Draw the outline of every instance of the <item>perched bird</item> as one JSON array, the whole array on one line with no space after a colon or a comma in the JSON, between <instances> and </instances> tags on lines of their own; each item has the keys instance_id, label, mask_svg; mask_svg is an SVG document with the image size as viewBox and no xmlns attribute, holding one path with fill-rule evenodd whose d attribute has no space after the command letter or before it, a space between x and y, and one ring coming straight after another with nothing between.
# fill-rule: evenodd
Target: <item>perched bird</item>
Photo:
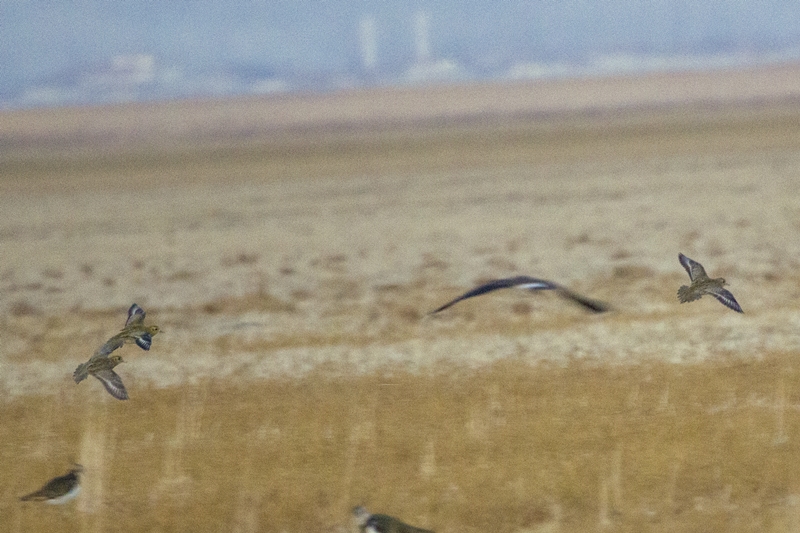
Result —
<instances>
[{"instance_id":1,"label":"perched bird","mask_svg":"<svg viewBox=\"0 0 800 533\"><path fill-rule=\"evenodd\" d=\"M605 303L593 300L577 294L559 285L549 281L534 278L526 276L518 276L516 277L493 280L479 286L467 292L429 313L434 314L450 307L460 301L500 289L511 288L527 289L531 291L542 290L554 290L561 296L573 301L581 305L592 312L599 313L607 311L609 307Z\"/></svg>"},{"instance_id":2,"label":"perched bird","mask_svg":"<svg viewBox=\"0 0 800 533\"><path fill-rule=\"evenodd\" d=\"M79 476L83 471L82 465L77 465L68 473L62 476L56 477L47 482L41 489L20 498L21 501L43 501L49 504L62 504L76 497L80 491L80 481Z\"/></svg>"},{"instance_id":3,"label":"perched bird","mask_svg":"<svg viewBox=\"0 0 800 533\"><path fill-rule=\"evenodd\" d=\"M722 287L727 284L725 278L709 278L701 264L679 253L679 260L681 264L686 270L689 275L691 282L690 286L681 286L677 291L678 298L681 303L690 302L699 299L705 294L709 294L713 296L724 305L737 312L744 313L731 292Z\"/></svg>"},{"instance_id":4,"label":"perched bird","mask_svg":"<svg viewBox=\"0 0 800 533\"><path fill-rule=\"evenodd\" d=\"M143 324L145 313L143 309L134 303L128 311L128 317L124 328L117 334L112 337L99 348L86 363L79 365L74 372L73 376L74 382L79 383L91 374L101 381L108 392L117 399L123 400L129 398L120 377L113 371L114 367L123 361L121 357L117 356L108 357L112 352L127 343L135 343L144 350L149 350L152 342L152 337L159 332L159 327L155 325L146 326Z\"/></svg>"},{"instance_id":5,"label":"perched bird","mask_svg":"<svg viewBox=\"0 0 800 533\"><path fill-rule=\"evenodd\" d=\"M432 531L408 525L393 517L381 514L371 514L362 506L358 506L353 509L353 514L355 522L361 533L433 533Z\"/></svg>"}]
</instances>

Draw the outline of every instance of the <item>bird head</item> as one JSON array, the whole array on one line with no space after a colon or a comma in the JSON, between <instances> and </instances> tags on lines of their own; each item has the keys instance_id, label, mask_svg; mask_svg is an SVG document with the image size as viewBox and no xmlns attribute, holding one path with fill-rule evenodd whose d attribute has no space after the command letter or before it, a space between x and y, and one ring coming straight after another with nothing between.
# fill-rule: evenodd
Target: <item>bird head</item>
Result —
<instances>
[{"instance_id":1,"label":"bird head","mask_svg":"<svg viewBox=\"0 0 800 533\"><path fill-rule=\"evenodd\" d=\"M726 278L719 277L721 278L717 278L713 281L715 281L721 285L726 285L727 283L725 279Z\"/></svg>"},{"instance_id":2,"label":"bird head","mask_svg":"<svg viewBox=\"0 0 800 533\"><path fill-rule=\"evenodd\" d=\"M364 506L358 506L353 508L352 512L354 521L359 528L363 528L366 524L370 517L370 513L366 509Z\"/></svg>"},{"instance_id":3,"label":"bird head","mask_svg":"<svg viewBox=\"0 0 800 533\"><path fill-rule=\"evenodd\" d=\"M122 356L118 355L111 355L107 358L115 365L119 364L123 362L124 362Z\"/></svg>"},{"instance_id":4,"label":"bird head","mask_svg":"<svg viewBox=\"0 0 800 533\"><path fill-rule=\"evenodd\" d=\"M159 326L155 325L151 325L146 328L148 333L152 336L156 335L160 330Z\"/></svg>"}]
</instances>

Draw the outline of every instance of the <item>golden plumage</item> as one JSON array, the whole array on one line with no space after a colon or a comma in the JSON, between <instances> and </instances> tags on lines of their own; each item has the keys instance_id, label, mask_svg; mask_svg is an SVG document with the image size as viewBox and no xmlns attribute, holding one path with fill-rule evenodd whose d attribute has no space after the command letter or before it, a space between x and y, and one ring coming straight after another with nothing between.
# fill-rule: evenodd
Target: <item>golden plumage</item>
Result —
<instances>
[{"instance_id":1,"label":"golden plumage","mask_svg":"<svg viewBox=\"0 0 800 533\"><path fill-rule=\"evenodd\" d=\"M88 361L78 366L73 374L74 382L79 383L91 374L99 380L110 394L116 398L122 400L128 399L128 395L120 377L113 371L114 367L124 361L120 356L113 356L109 357L112 352L127 343L134 343L144 350L149 350L152 342L152 337L159 332L159 327L155 325L144 326L145 311L136 304L132 304L128 312L128 316L124 328L98 348Z\"/></svg>"},{"instance_id":2,"label":"golden plumage","mask_svg":"<svg viewBox=\"0 0 800 533\"><path fill-rule=\"evenodd\" d=\"M689 286L684 285L679 288L677 293L679 301L683 303L694 301L706 294L712 295L714 297L724 305L735 311L742 313L742 309L732 294L727 290L722 287L727 284L725 278L710 278L706 273L702 265L679 252L679 261L689 275L691 282Z\"/></svg>"}]
</instances>

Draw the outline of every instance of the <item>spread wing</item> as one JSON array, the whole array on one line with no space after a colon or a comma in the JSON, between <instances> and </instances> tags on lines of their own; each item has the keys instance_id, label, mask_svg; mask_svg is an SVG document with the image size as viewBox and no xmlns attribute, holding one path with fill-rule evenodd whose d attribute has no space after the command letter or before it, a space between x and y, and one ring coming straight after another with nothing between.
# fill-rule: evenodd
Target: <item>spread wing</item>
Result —
<instances>
[{"instance_id":1,"label":"spread wing","mask_svg":"<svg viewBox=\"0 0 800 533\"><path fill-rule=\"evenodd\" d=\"M128 395L120 376L110 369L105 369L96 372L93 374L103 385L110 394L117 399L122 400L128 400Z\"/></svg>"},{"instance_id":2,"label":"spread wing","mask_svg":"<svg viewBox=\"0 0 800 533\"><path fill-rule=\"evenodd\" d=\"M103 357L106 357L114 351L122 346L125 342L125 335L119 334L111 338L107 341L102 346L97 349L90 359L90 361Z\"/></svg>"},{"instance_id":3,"label":"spread wing","mask_svg":"<svg viewBox=\"0 0 800 533\"><path fill-rule=\"evenodd\" d=\"M142 324L145 317L145 311L141 307L134 303L128 310L128 317L124 327L130 326L134 324Z\"/></svg>"},{"instance_id":4,"label":"spread wing","mask_svg":"<svg viewBox=\"0 0 800 533\"><path fill-rule=\"evenodd\" d=\"M517 276L517 277L493 280L479 286L467 292L429 313L434 314L446 309L463 300L497 290L508 288L518 288L532 290L551 290L558 289L560 287L548 281L525 276Z\"/></svg>"},{"instance_id":5,"label":"spread wing","mask_svg":"<svg viewBox=\"0 0 800 533\"><path fill-rule=\"evenodd\" d=\"M705 270L701 264L687 257L681 253L679 253L679 260L681 264L687 272L689 276L691 281L693 281L698 278L702 278L707 277Z\"/></svg>"},{"instance_id":6,"label":"spread wing","mask_svg":"<svg viewBox=\"0 0 800 533\"><path fill-rule=\"evenodd\" d=\"M737 312L743 313L743 311L738 303L735 299L731 292L723 288L719 287L712 287L706 291L713 296L724 305Z\"/></svg>"}]
</instances>

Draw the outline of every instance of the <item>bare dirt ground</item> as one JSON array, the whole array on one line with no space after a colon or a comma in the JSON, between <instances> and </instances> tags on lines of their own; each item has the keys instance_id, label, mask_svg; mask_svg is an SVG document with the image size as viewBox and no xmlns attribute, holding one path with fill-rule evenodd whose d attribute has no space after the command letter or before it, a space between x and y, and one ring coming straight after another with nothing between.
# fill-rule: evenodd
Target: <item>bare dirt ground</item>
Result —
<instances>
[{"instance_id":1,"label":"bare dirt ground","mask_svg":"<svg viewBox=\"0 0 800 533\"><path fill-rule=\"evenodd\" d=\"M437 531L790 531L800 525L800 392L797 383L800 197L800 113L791 80L765 91L743 91L738 73L718 102L685 94L686 78L605 88L586 82L561 108L516 104L499 113L490 89L451 89L468 111L423 113L428 102L446 102L446 89L401 93L414 118L392 107L392 93L364 93L361 116L354 95L306 99L310 109L332 108L328 120L280 122L304 106L294 98L274 124L265 118L278 102L234 102L229 109L250 107L263 121L244 127L215 102L11 114L0 139L0 418L1 518L13 532L61 527L73 531L344 531L350 507L360 503ZM121 326L129 304L137 301L162 328L149 353L126 345L119 370L132 397L124 404L109 397L95 379L75 386L70 372ZM427 312L483 280L520 274L553 280L611 305L612 312L591 316L553 294L506 291L466 301L434 317ZM680 306L674 293L688 278L678 263L678 251L702 262L712 276L724 276L745 312L739 316L709 297ZM73 461L86 466L84 493L71 505L54 508L19 503L16 498L66 470Z\"/></svg>"}]
</instances>

